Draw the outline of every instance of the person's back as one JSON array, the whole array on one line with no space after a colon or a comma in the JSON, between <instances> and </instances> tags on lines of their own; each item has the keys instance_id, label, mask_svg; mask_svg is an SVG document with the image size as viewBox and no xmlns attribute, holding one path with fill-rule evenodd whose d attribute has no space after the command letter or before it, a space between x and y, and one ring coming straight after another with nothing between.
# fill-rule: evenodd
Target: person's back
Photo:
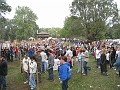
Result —
<instances>
[{"instance_id":1,"label":"person's back","mask_svg":"<svg viewBox=\"0 0 120 90\"><path fill-rule=\"evenodd\" d=\"M0 75L2 76L6 76L7 74L7 62L4 60L0 62Z\"/></svg>"},{"instance_id":2,"label":"person's back","mask_svg":"<svg viewBox=\"0 0 120 90\"><path fill-rule=\"evenodd\" d=\"M59 73L59 77L62 82L62 90L67 90L68 86L68 81L71 77L70 65L67 61L67 57L65 56L63 56L59 58L61 66L60 64L58 72Z\"/></svg>"}]
</instances>

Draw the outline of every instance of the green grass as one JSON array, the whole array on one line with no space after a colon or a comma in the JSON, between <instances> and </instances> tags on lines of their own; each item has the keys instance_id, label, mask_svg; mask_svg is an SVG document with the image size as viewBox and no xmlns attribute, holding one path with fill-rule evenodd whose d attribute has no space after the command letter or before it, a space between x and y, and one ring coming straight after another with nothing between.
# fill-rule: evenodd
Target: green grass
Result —
<instances>
[{"instance_id":1,"label":"green grass","mask_svg":"<svg viewBox=\"0 0 120 90\"><path fill-rule=\"evenodd\" d=\"M120 90L120 88L117 87L118 84L120 84L120 78L114 73L117 72L113 70L108 68L108 74L110 75L106 76L102 76L100 73L100 69L96 68L96 63L93 57L91 55L90 58L88 65L91 67L91 72L90 70L87 76L83 76L79 73L77 73L77 63L76 61L75 65L72 70L72 77L69 81L69 90ZM23 83L25 79L22 73L20 73L19 61L14 61L13 63L11 62L8 63L9 68L7 78L7 83L8 89L6 90L28 90L28 85L26 84L25 86ZM61 90L61 85L58 78L58 72L56 71L54 71L55 80L54 82L50 82L46 80L48 78L48 74L47 72L42 74L42 83L39 83L36 89L37 90Z\"/></svg>"}]
</instances>

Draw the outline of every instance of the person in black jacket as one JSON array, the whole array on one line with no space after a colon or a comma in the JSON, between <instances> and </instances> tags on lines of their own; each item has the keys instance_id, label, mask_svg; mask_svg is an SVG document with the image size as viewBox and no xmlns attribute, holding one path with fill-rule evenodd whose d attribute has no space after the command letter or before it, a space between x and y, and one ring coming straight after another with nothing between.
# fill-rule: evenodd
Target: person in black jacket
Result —
<instances>
[{"instance_id":1,"label":"person in black jacket","mask_svg":"<svg viewBox=\"0 0 120 90\"><path fill-rule=\"evenodd\" d=\"M100 59L100 64L101 74L107 76L108 75L107 72L107 66L106 53L105 49L103 49L102 52Z\"/></svg>"},{"instance_id":2,"label":"person in black jacket","mask_svg":"<svg viewBox=\"0 0 120 90\"><path fill-rule=\"evenodd\" d=\"M115 67L112 65L116 62L115 58L116 54L116 49L115 51L114 47L111 47L111 51L110 60L110 68L111 68Z\"/></svg>"},{"instance_id":3,"label":"person in black jacket","mask_svg":"<svg viewBox=\"0 0 120 90\"><path fill-rule=\"evenodd\" d=\"M1 58L0 56L0 86L1 90L6 90L6 81L7 69L7 63L2 56Z\"/></svg>"}]
</instances>

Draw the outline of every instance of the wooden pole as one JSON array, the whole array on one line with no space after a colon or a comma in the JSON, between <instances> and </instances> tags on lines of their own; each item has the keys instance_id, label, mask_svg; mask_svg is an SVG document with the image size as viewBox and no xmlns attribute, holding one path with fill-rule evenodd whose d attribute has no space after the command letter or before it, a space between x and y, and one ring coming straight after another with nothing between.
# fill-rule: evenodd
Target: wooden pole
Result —
<instances>
[{"instance_id":1,"label":"wooden pole","mask_svg":"<svg viewBox=\"0 0 120 90\"><path fill-rule=\"evenodd\" d=\"M37 90L39 90L39 85L38 87L39 82L38 75L40 72L38 72L38 67L37 70L37 74L36 72L37 76L36 74L37 80Z\"/></svg>"},{"instance_id":2,"label":"wooden pole","mask_svg":"<svg viewBox=\"0 0 120 90\"><path fill-rule=\"evenodd\" d=\"M28 62L28 90L30 90L29 81L30 83L29 77L30 79L30 72L29 68L30 70L29 65L29 60Z\"/></svg>"},{"instance_id":3,"label":"wooden pole","mask_svg":"<svg viewBox=\"0 0 120 90\"><path fill-rule=\"evenodd\" d=\"M82 74L82 65L83 61L82 63L82 57L81 60L81 76Z\"/></svg>"}]
</instances>

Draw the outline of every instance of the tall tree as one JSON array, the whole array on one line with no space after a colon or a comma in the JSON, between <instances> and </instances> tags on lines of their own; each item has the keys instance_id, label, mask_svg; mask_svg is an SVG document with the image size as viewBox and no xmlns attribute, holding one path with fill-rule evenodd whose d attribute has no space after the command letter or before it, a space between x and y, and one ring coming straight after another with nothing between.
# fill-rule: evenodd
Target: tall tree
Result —
<instances>
[{"instance_id":1,"label":"tall tree","mask_svg":"<svg viewBox=\"0 0 120 90\"><path fill-rule=\"evenodd\" d=\"M81 26L80 22L81 24L81 22L80 18L79 18L75 16L70 16L72 17L66 17L64 24L64 26L62 30L61 29L61 34L63 37L67 37L71 38L76 37L80 37L84 35L84 33L83 29L85 29ZM63 34L63 32L64 32L64 33Z\"/></svg>"},{"instance_id":2,"label":"tall tree","mask_svg":"<svg viewBox=\"0 0 120 90\"><path fill-rule=\"evenodd\" d=\"M18 6L16 9L16 11L15 15L13 19L14 21L14 25L16 28L16 38L22 40L22 39L26 39L30 37L35 35L36 32L35 31L39 29L37 23L36 25L36 21L38 18L34 12L33 14L33 11L28 7L24 6L22 7Z\"/></svg>"},{"instance_id":3,"label":"tall tree","mask_svg":"<svg viewBox=\"0 0 120 90\"><path fill-rule=\"evenodd\" d=\"M1 34L0 32L0 38L3 39L4 32L5 28L6 19L4 17L5 14L11 11L11 6L9 6L6 2L6 0L0 0L0 30Z\"/></svg>"},{"instance_id":4,"label":"tall tree","mask_svg":"<svg viewBox=\"0 0 120 90\"><path fill-rule=\"evenodd\" d=\"M72 3L71 9L71 13L73 16L77 16L81 20L80 24L84 29L85 35L87 39L92 40L90 41L97 40L103 38L104 35L105 37L106 24L109 23L111 23L107 20L111 18L112 24L116 23L117 22L118 14L117 4L112 1L114 0L74 0Z\"/></svg>"}]
</instances>

